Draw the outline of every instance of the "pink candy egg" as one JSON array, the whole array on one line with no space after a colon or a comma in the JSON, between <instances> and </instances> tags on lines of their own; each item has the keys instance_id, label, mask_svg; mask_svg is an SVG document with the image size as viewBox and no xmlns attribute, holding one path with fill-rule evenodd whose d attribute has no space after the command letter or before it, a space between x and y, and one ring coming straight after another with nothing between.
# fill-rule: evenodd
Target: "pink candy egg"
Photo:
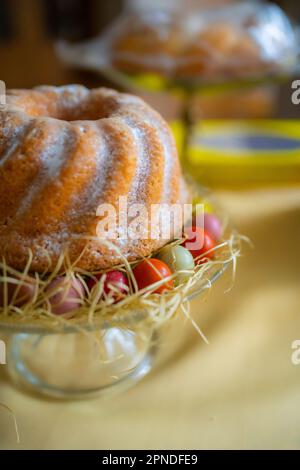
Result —
<instances>
[{"instance_id":1,"label":"pink candy egg","mask_svg":"<svg viewBox=\"0 0 300 470\"><path fill-rule=\"evenodd\" d=\"M209 234L215 241L219 241L221 239L222 235L222 225L218 217L215 215L211 213L205 213L204 216L204 228L205 232Z\"/></svg>"},{"instance_id":2,"label":"pink candy egg","mask_svg":"<svg viewBox=\"0 0 300 470\"><path fill-rule=\"evenodd\" d=\"M28 303L34 299L35 292L36 288L35 280L26 278L26 280L20 285L8 281L6 287L3 281L0 282L0 306L5 306L5 289L7 289L7 294L6 301L8 305L11 304L20 307ZM11 278L13 276L8 276Z\"/></svg>"},{"instance_id":3,"label":"pink candy egg","mask_svg":"<svg viewBox=\"0 0 300 470\"><path fill-rule=\"evenodd\" d=\"M52 314L61 315L71 317L75 310L79 308L82 303L82 299L84 298L84 287L82 283L79 279L74 278L72 279L61 276L56 278L50 282L45 291L47 295L50 305Z\"/></svg>"}]
</instances>

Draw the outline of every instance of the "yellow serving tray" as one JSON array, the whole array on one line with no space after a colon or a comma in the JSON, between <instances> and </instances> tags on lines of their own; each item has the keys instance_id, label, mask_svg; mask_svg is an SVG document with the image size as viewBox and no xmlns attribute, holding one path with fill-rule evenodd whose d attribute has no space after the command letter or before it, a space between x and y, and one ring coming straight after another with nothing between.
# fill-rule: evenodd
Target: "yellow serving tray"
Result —
<instances>
[{"instance_id":1,"label":"yellow serving tray","mask_svg":"<svg viewBox=\"0 0 300 470\"><path fill-rule=\"evenodd\" d=\"M203 183L213 186L237 186L269 184L300 184L300 120L204 120L194 125L189 141L189 144L182 157L183 163L193 175ZM176 140L182 142L182 131L177 123L173 128Z\"/></svg>"}]
</instances>

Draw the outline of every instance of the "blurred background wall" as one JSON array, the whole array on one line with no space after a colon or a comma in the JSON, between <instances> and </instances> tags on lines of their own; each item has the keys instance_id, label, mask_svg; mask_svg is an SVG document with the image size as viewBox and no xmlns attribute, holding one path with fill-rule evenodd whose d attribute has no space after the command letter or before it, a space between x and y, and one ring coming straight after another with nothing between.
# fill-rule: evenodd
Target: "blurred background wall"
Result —
<instances>
[{"instance_id":1,"label":"blurred background wall","mask_svg":"<svg viewBox=\"0 0 300 470\"><path fill-rule=\"evenodd\" d=\"M70 76L65 68L59 61L54 53L53 42L59 38L66 38L72 40L81 40L92 36L103 29L121 10L121 0L100 1L96 0L0 0L0 49L1 79L5 81L8 87L30 87L41 83L62 84L74 81L74 72Z\"/></svg>"}]
</instances>

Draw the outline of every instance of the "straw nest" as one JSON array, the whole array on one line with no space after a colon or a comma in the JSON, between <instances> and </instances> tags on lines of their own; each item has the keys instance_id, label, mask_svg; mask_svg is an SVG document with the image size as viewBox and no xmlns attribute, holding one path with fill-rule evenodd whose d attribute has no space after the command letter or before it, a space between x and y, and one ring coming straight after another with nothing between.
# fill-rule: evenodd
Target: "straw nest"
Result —
<instances>
[{"instance_id":1,"label":"straw nest","mask_svg":"<svg viewBox=\"0 0 300 470\"><path fill-rule=\"evenodd\" d=\"M52 274L40 274L31 272L32 253L28 252L28 262L23 272L19 272L7 265L4 258L0 259L0 280L2 299L2 306L0 306L0 326L7 326L24 330L28 329L49 331L78 330L92 331L101 328L105 329L109 327L118 325L128 328L139 323L149 323L159 326L173 317L180 310L189 318L189 299L210 288L214 280L221 275L224 270L231 266L234 278L236 267L236 262L241 250L241 242L244 238L229 226L228 221L224 219L213 201L206 195L193 191L193 196L202 203L209 206L220 219L223 226L223 237L214 250L213 259L207 259L207 262L196 265L192 271L178 271L171 276L141 290L137 290L137 285L132 271L137 262L129 263L124 257L122 264L113 268L125 272L129 281L128 292L119 295L120 300L116 303L113 297L104 295L104 283L102 278L92 290L88 290L87 282L99 272L87 272L77 268L75 263L71 264L67 252L62 253ZM79 279L84 287L85 295L80 301L80 305L72 318L67 318L61 315L54 315L51 311L49 297L55 294L52 289L49 295L48 285L58 276L66 276L66 282L75 278ZM34 282L34 294L26 304L20 306L15 301L22 287ZM154 292L159 286L165 284L167 280L182 278L182 274L188 274L184 282L176 282L173 289L160 294ZM8 287L11 283L16 285L13 297L9 299L8 292ZM173 240L170 245L180 244L183 240ZM117 249L113 244L107 242L111 250ZM151 254L156 257L160 252ZM84 250L80 256L84 256Z\"/></svg>"},{"instance_id":2,"label":"straw nest","mask_svg":"<svg viewBox=\"0 0 300 470\"><path fill-rule=\"evenodd\" d=\"M202 291L211 287L212 281L231 265L233 274L235 274L237 257L239 256L241 237L233 231L228 238L220 242L214 249L214 259L198 265L191 271L178 271L171 276L141 290L138 290L132 270L136 263L129 264L125 258L124 263L116 268L126 273L129 280L129 288L126 294L119 293L120 300L115 304L113 296L105 296L103 292L104 283L101 279L91 291L87 287L87 281L98 273L90 273L77 269L75 265L70 263L67 253L61 255L56 267L50 276L34 274L29 275L32 256L30 252L27 265L23 272L19 272L8 266L3 258L0 267L2 274L0 280L3 290L3 305L0 309L0 325L8 325L16 327L50 329L58 330L64 328L86 328L91 330L100 326L104 328L118 324L128 327L139 322L151 322L158 325L163 323L173 317L180 308L185 315L189 316L189 297L196 295ZM52 314L47 289L50 283L58 274L63 275L70 280L77 278L82 282L85 292L84 298L80 299L80 305L71 319ZM27 285L34 280L34 296L26 303L20 307L15 304L15 300L22 285ZM159 294L153 292L168 280L177 278L183 274L188 274L187 280L175 286L172 290ZM15 284L16 288L13 296L8 302L8 284ZM176 240L169 245L179 244L183 240ZM51 296L55 294L52 289Z\"/></svg>"}]
</instances>

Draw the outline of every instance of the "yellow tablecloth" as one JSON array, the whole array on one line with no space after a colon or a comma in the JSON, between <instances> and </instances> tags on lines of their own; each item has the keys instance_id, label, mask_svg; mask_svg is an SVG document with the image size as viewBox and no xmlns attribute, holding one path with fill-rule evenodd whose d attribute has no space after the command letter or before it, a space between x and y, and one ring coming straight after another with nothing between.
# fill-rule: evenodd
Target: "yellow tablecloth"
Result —
<instances>
[{"instance_id":1,"label":"yellow tablecloth","mask_svg":"<svg viewBox=\"0 0 300 470\"><path fill-rule=\"evenodd\" d=\"M291 342L300 337L300 189L271 189L235 193L219 192L219 197L241 232L249 236L255 245L254 251L245 246L244 257L240 259L235 286L231 292L224 294L225 281L215 286L208 299L193 301L192 314L210 341L209 345L205 344L190 325L181 326L184 346L171 360L153 372L133 389L116 398L73 402L62 402L35 398L16 389L6 378L4 366L0 366L0 401L13 409L17 419L22 442L17 446L11 415L0 408L0 448L40 449L189 448L300 448L300 367L291 363Z\"/></svg>"}]
</instances>

